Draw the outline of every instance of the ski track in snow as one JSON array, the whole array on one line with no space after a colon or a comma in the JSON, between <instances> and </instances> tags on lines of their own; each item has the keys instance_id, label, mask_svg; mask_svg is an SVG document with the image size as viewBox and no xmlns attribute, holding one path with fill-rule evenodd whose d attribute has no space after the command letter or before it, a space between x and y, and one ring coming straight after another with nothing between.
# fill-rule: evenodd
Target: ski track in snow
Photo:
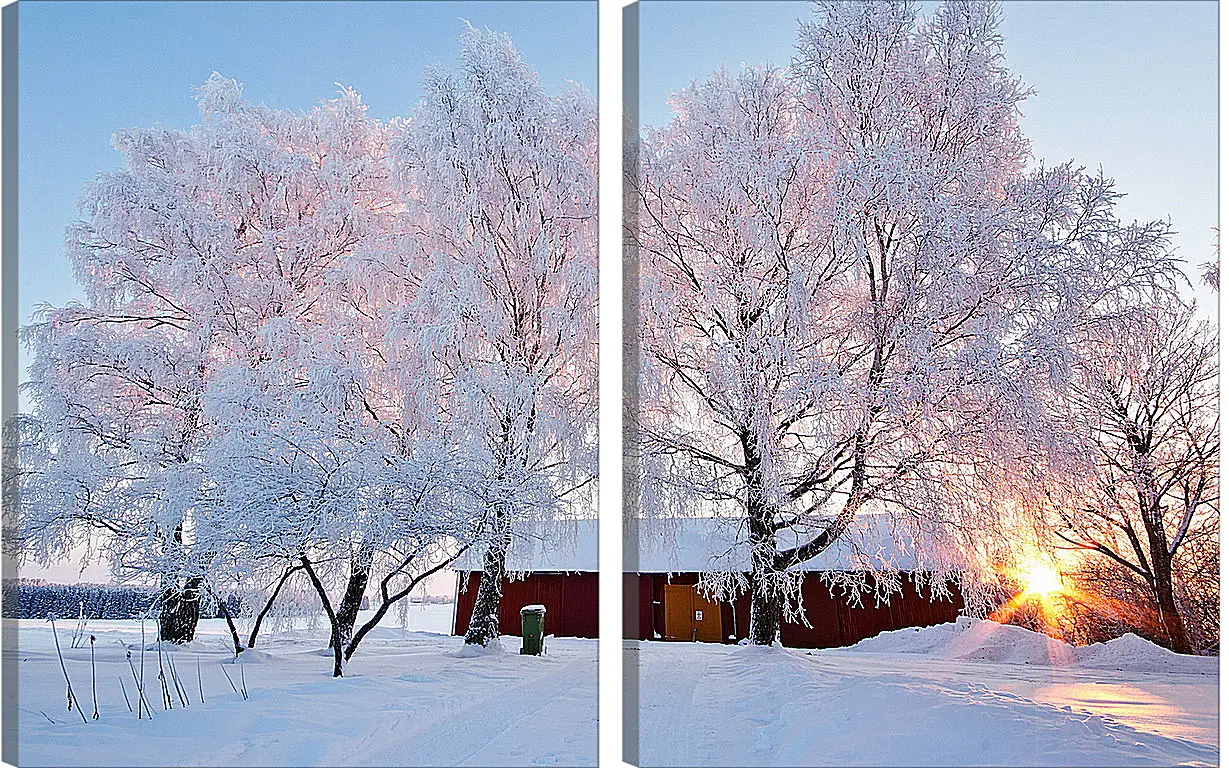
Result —
<instances>
[{"instance_id":1,"label":"ski track in snow","mask_svg":"<svg viewBox=\"0 0 1229 768\"><path fill-rule=\"evenodd\" d=\"M712 657L700 653L667 670L660 669L658 665L645 663L646 643L641 643L638 652L640 663L636 666L639 673L640 756L642 763L650 746L655 757L664 765L691 765L694 752L692 729L686 726L694 721L693 702L699 679L706 673ZM664 674L669 676L668 683L658 678Z\"/></svg>"},{"instance_id":2,"label":"ski track in snow","mask_svg":"<svg viewBox=\"0 0 1229 768\"><path fill-rule=\"evenodd\" d=\"M139 622L98 622L96 647L100 719L83 725L77 712L66 712L64 682L49 628L41 622L23 622L17 650L8 642L4 653L17 655L19 700L19 759L21 765L446 766L596 765L597 742L597 641L548 637L543 657L520 657L519 638L504 638L505 652L460 658L461 637L380 628L362 645L340 680L330 678L331 654L322 651L321 629L263 638L242 666L250 700L232 692L220 665L230 659L222 629L205 621L195 643L172 652L192 704L163 711L157 679L157 652L145 651L146 694L155 708L153 720L139 720L127 709L116 677L122 677L135 707L136 689L117 639L129 644L139 665ZM69 632L60 627L59 637L74 690L89 715L92 710L88 646L68 649ZM200 704L196 674L196 659L200 659L206 702ZM236 687L241 683L239 664L225 664Z\"/></svg>"},{"instance_id":3,"label":"ski track in snow","mask_svg":"<svg viewBox=\"0 0 1229 768\"><path fill-rule=\"evenodd\" d=\"M641 712L640 759L644 766L698 765L797 766L847 765L1046 766L1218 764L1217 745L1159 734L1123 723L1110 716L1035 700L1004 689L998 675L1013 669L1005 665L971 664L966 679L929 675L926 657L897 655L898 665L886 664L889 654L867 654L863 661L848 651L804 651L704 644L648 642L640 645ZM1185 681L1201 690L1210 687L1215 702L1215 676ZM1102 671L1111 692L1116 672Z\"/></svg>"},{"instance_id":4,"label":"ski track in snow","mask_svg":"<svg viewBox=\"0 0 1229 768\"><path fill-rule=\"evenodd\" d=\"M400 765L407 742L414 744L414 750L435 756L433 765L521 765L528 756L534 765L575 765L584 761L584 748L596 746L585 740L596 733L596 718L587 723L570 723L571 714L585 709L587 703L581 700L585 693L594 699L597 690L581 691L576 688L574 663L547 657L543 659L486 656L458 660L436 676L444 693L428 713L406 709L394 699L387 707L397 712L395 725L381 724L368 730L352 750L373 756L373 762L383 765ZM524 738L542 724L558 723L563 739L562 748L533 756L534 746ZM461 695L463 679L481 681L499 696L477 697ZM528 665L555 667L545 674L529 678L521 672ZM352 751L349 744L324 764L341 765ZM588 707L595 710L596 702L588 702ZM390 745L389 733L397 734Z\"/></svg>"}]
</instances>

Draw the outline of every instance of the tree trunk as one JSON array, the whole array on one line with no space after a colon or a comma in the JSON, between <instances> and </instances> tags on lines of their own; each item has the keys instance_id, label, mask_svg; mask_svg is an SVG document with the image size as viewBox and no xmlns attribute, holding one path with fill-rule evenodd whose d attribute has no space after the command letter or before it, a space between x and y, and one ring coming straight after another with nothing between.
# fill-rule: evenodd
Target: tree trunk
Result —
<instances>
[{"instance_id":1,"label":"tree trunk","mask_svg":"<svg viewBox=\"0 0 1229 768\"><path fill-rule=\"evenodd\" d=\"M465 639L467 645L487 645L499 636L498 612L506 573L506 555L511 542L510 524L506 514L497 510L495 517L496 534L487 547L484 557L484 567Z\"/></svg>"},{"instance_id":2,"label":"tree trunk","mask_svg":"<svg viewBox=\"0 0 1229 768\"><path fill-rule=\"evenodd\" d=\"M378 625L395 601L382 601L375 613L353 636L344 650L344 659L348 661L352 656L359 644L371 629Z\"/></svg>"},{"instance_id":3,"label":"tree trunk","mask_svg":"<svg viewBox=\"0 0 1229 768\"><path fill-rule=\"evenodd\" d=\"M759 505L754 504L750 506L756 514L750 521L750 536L752 569L751 576L751 612L748 640L755 645L774 645L779 641L783 599L775 563L777 552L772 528Z\"/></svg>"},{"instance_id":4,"label":"tree trunk","mask_svg":"<svg viewBox=\"0 0 1229 768\"><path fill-rule=\"evenodd\" d=\"M362 640L370 630L377 626L392 606L402 599L409 596L414 587L427 578L453 563L462 554L469 549L469 545L465 545L458 552L442 561L435 566L413 577L410 582L398 592L389 595L388 586L397 571L392 572L385 576L381 584L381 602L372 616L354 633L353 637L345 649L344 660L349 660ZM403 562L402 567L407 567L412 557Z\"/></svg>"},{"instance_id":5,"label":"tree trunk","mask_svg":"<svg viewBox=\"0 0 1229 768\"><path fill-rule=\"evenodd\" d=\"M1151 562L1152 586L1162 626L1167 637L1169 648L1177 653L1190 654L1194 652L1176 603L1173 585L1173 559L1164 523L1164 513L1156 480L1147 462L1146 444L1139 444L1140 464L1144 469L1136 480L1136 490L1141 516L1148 541L1148 549Z\"/></svg>"},{"instance_id":6,"label":"tree trunk","mask_svg":"<svg viewBox=\"0 0 1229 768\"><path fill-rule=\"evenodd\" d=\"M173 580L167 580L163 587L161 608L159 616L159 639L178 644L184 644L193 641L199 617L199 593L202 581L200 577L192 577L187 580L182 588Z\"/></svg>"},{"instance_id":7,"label":"tree trunk","mask_svg":"<svg viewBox=\"0 0 1229 768\"><path fill-rule=\"evenodd\" d=\"M304 570L320 598L331 628L330 646L333 651L334 660L333 677L343 677L343 660L342 645L339 639L336 614L333 609L326 590L306 556L299 558Z\"/></svg>"},{"instance_id":8,"label":"tree trunk","mask_svg":"<svg viewBox=\"0 0 1229 768\"><path fill-rule=\"evenodd\" d=\"M771 511L765 503L762 477L759 471L762 463L753 433L746 433L742 439L746 476L746 505L751 556L751 614L748 640L753 645L773 645L779 641L783 597L776 571L777 545Z\"/></svg>"},{"instance_id":9,"label":"tree trunk","mask_svg":"<svg viewBox=\"0 0 1229 768\"><path fill-rule=\"evenodd\" d=\"M351 570L346 589L340 602L336 613L338 639L343 647L348 646L353 636L356 621L369 580L374 552L367 545L363 545L351 560Z\"/></svg>"},{"instance_id":10,"label":"tree trunk","mask_svg":"<svg viewBox=\"0 0 1229 768\"><path fill-rule=\"evenodd\" d=\"M782 609L782 596L777 592L763 589L756 581L753 574L750 625L748 638L751 645L775 645L779 640Z\"/></svg>"},{"instance_id":11,"label":"tree trunk","mask_svg":"<svg viewBox=\"0 0 1229 768\"><path fill-rule=\"evenodd\" d=\"M271 609L276 599L286 582L293 573L298 570L301 566L292 566L286 570L275 587L272 593L260 612L256 616L250 633L247 647L251 648L255 646L259 631L264 618Z\"/></svg>"},{"instance_id":12,"label":"tree trunk","mask_svg":"<svg viewBox=\"0 0 1229 768\"><path fill-rule=\"evenodd\" d=\"M1176 604L1172 578L1172 561L1167 556L1154 559L1155 595L1162 625L1167 636L1170 649L1177 653L1186 654L1194 653L1184 622Z\"/></svg>"},{"instance_id":13,"label":"tree trunk","mask_svg":"<svg viewBox=\"0 0 1229 768\"><path fill-rule=\"evenodd\" d=\"M245 649L241 642L237 629L232 616L226 604L225 600L215 593L213 598L218 602L219 611L226 622L231 635L233 647L236 657L242 653Z\"/></svg>"}]
</instances>

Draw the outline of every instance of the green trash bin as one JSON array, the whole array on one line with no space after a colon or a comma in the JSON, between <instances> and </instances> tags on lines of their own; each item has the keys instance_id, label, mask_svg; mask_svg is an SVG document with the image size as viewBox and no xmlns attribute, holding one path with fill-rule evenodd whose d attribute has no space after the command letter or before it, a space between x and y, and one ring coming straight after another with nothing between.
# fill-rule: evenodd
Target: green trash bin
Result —
<instances>
[{"instance_id":1,"label":"green trash bin","mask_svg":"<svg viewBox=\"0 0 1229 768\"><path fill-rule=\"evenodd\" d=\"M541 655L543 651L544 632L546 609L544 605L529 605L521 608L522 646L520 651L521 655Z\"/></svg>"}]
</instances>

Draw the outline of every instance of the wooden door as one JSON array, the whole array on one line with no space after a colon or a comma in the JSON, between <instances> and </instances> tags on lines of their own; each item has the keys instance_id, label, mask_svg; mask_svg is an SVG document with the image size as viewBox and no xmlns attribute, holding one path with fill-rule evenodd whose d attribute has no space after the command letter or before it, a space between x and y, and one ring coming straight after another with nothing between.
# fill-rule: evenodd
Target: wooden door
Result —
<instances>
[{"instance_id":1,"label":"wooden door","mask_svg":"<svg viewBox=\"0 0 1229 768\"><path fill-rule=\"evenodd\" d=\"M693 610L694 632L694 640L701 642L709 642L718 643L722 642L722 626L720 605L705 597L693 588L692 606Z\"/></svg>"},{"instance_id":2,"label":"wooden door","mask_svg":"<svg viewBox=\"0 0 1229 768\"><path fill-rule=\"evenodd\" d=\"M700 594L694 585L665 584L664 591L665 638L679 640L693 640L703 642L722 642L722 626L720 605Z\"/></svg>"},{"instance_id":3,"label":"wooden door","mask_svg":"<svg viewBox=\"0 0 1229 768\"><path fill-rule=\"evenodd\" d=\"M688 585L665 584L664 589L664 613L665 623L663 637L667 639L684 640L694 640L694 617L692 604L695 591L694 586Z\"/></svg>"}]
</instances>

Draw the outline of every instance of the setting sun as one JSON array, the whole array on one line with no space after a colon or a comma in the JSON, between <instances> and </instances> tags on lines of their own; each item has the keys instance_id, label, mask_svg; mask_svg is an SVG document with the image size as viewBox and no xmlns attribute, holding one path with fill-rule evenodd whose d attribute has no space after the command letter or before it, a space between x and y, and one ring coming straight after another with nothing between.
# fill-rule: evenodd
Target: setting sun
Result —
<instances>
[{"instance_id":1,"label":"setting sun","mask_svg":"<svg viewBox=\"0 0 1229 768\"><path fill-rule=\"evenodd\" d=\"M1063 591L1062 577L1053 565L1037 560L1032 560L1021 565L1019 576L1025 594L1045 596Z\"/></svg>"}]
</instances>

